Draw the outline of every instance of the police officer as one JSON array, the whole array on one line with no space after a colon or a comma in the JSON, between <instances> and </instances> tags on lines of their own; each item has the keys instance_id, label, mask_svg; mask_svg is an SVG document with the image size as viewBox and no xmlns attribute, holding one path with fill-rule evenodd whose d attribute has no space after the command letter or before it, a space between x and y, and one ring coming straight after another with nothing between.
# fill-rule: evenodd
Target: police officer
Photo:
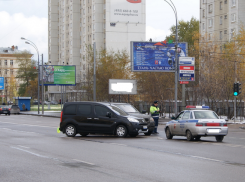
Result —
<instances>
[{"instance_id":1,"label":"police officer","mask_svg":"<svg viewBox=\"0 0 245 182\"><path fill-rule=\"evenodd\" d=\"M157 129L158 125L159 115L160 110L158 106L158 101L154 101L153 105L150 107L150 112L152 117L153 117L155 124L155 128L152 134L158 134Z\"/></svg>"}]
</instances>

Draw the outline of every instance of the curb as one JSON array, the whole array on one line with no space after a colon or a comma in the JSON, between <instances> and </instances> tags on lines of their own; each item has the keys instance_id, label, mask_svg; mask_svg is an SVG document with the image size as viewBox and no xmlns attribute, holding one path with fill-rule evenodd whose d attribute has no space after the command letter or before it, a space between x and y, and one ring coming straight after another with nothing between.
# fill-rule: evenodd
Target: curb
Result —
<instances>
[{"instance_id":1,"label":"curb","mask_svg":"<svg viewBox=\"0 0 245 182\"><path fill-rule=\"evenodd\" d=\"M39 114L40 115L36 114L31 114L19 113L22 115L27 115L36 116L49 117L60 118L60 116L49 115L45 115Z\"/></svg>"}]
</instances>

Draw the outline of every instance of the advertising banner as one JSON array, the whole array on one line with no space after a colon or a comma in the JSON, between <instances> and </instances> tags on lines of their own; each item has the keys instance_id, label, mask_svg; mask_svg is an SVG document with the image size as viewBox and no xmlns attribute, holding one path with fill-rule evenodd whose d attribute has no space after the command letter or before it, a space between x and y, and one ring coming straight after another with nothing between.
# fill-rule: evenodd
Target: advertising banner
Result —
<instances>
[{"instance_id":1,"label":"advertising banner","mask_svg":"<svg viewBox=\"0 0 245 182\"><path fill-rule=\"evenodd\" d=\"M137 94L137 82L136 80L132 80L116 79L109 79L109 94Z\"/></svg>"},{"instance_id":2,"label":"advertising banner","mask_svg":"<svg viewBox=\"0 0 245 182\"><path fill-rule=\"evenodd\" d=\"M44 85L47 86L75 86L76 84L76 66L72 66L50 65L44 65L43 68L43 76L42 73L42 66L40 66L40 85L42 84L42 80L43 78Z\"/></svg>"},{"instance_id":3,"label":"advertising banner","mask_svg":"<svg viewBox=\"0 0 245 182\"><path fill-rule=\"evenodd\" d=\"M0 77L0 90L4 90L4 77Z\"/></svg>"},{"instance_id":4,"label":"advertising banner","mask_svg":"<svg viewBox=\"0 0 245 182\"><path fill-rule=\"evenodd\" d=\"M137 72L174 72L175 68L175 43L168 43L165 41L163 42L131 42L131 53L132 71ZM178 57L184 57L188 54L187 50L187 43L179 43L178 46Z\"/></svg>"},{"instance_id":5,"label":"advertising banner","mask_svg":"<svg viewBox=\"0 0 245 182\"><path fill-rule=\"evenodd\" d=\"M141 0L111 0L110 3L110 22L125 22L136 23L140 23L142 22L142 18L141 14L142 10L142 4Z\"/></svg>"}]
</instances>

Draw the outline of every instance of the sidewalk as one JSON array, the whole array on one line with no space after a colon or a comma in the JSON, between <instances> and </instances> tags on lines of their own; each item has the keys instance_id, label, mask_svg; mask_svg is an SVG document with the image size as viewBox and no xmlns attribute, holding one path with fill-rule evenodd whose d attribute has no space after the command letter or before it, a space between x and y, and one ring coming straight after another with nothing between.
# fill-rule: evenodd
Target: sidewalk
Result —
<instances>
[{"instance_id":1,"label":"sidewalk","mask_svg":"<svg viewBox=\"0 0 245 182\"><path fill-rule=\"evenodd\" d=\"M61 112L59 111L44 111L44 113L43 115L41 110L38 115L38 111L21 111L20 114L25 115L41 116L46 117L51 117L60 118Z\"/></svg>"}]
</instances>

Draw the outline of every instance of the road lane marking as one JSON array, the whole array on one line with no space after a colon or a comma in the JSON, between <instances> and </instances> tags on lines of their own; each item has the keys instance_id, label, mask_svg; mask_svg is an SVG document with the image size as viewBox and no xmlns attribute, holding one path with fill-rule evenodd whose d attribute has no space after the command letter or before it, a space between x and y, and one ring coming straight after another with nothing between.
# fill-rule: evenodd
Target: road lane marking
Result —
<instances>
[{"instance_id":1,"label":"road lane marking","mask_svg":"<svg viewBox=\"0 0 245 182\"><path fill-rule=\"evenodd\" d=\"M11 148L19 150L30 154L41 158L51 158L49 157L35 153L28 150L27 150L20 148L12 146L11 147Z\"/></svg>"},{"instance_id":2,"label":"road lane marking","mask_svg":"<svg viewBox=\"0 0 245 182\"><path fill-rule=\"evenodd\" d=\"M23 146L21 145L17 145L20 147L29 149L30 147Z\"/></svg>"},{"instance_id":3,"label":"road lane marking","mask_svg":"<svg viewBox=\"0 0 245 182\"><path fill-rule=\"evenodd\" d=\"M159 140L163 140L165 138L158 137Z\"/></svg>"},{"instance_id":4,"label":"road lane marking","mask_svg":"<svg viewBox=\"0 0 245 182\"><path fill-rule=\"evenodd\" d=\"M95 164L84 161L76 159L72 159L75 161L80 162L94 166L95 166Z\"/></svg>"},{"instance_id":5,"label":"road lane marking","mask_svg":"<svg viewBox=\"0 0 245 182\"><path fill-rule=\"evenodd\" d=\"M109 144L122 146L126 146L128 145L116 143L109 143Z\"/></svg>"},{"instance_id":6,"label":"road lane marking","mask_svg":"<svg viewBox=\"0 0 245 182\"><path fill-rule=\"evenodd\" d=\"M15 132L26 133L36 134L41 135L40 133L32 132L27 131L15 130L8 128L2 128L2 129L11 131Z\"/></svg>"},{"instance_id":7,"label":"road lane marking","mask_svg":"<svg viewBox=\"0 0 245 182\"><path fill-rule=\"evenodd\" d=\"M36 125L24 124L20 123L16 123L4 122L0 121L0 123L11 124L20 125L29 126L40 127L53 128L57 129L57 127L46 126Z\"/></svg>"}]
</instances>

